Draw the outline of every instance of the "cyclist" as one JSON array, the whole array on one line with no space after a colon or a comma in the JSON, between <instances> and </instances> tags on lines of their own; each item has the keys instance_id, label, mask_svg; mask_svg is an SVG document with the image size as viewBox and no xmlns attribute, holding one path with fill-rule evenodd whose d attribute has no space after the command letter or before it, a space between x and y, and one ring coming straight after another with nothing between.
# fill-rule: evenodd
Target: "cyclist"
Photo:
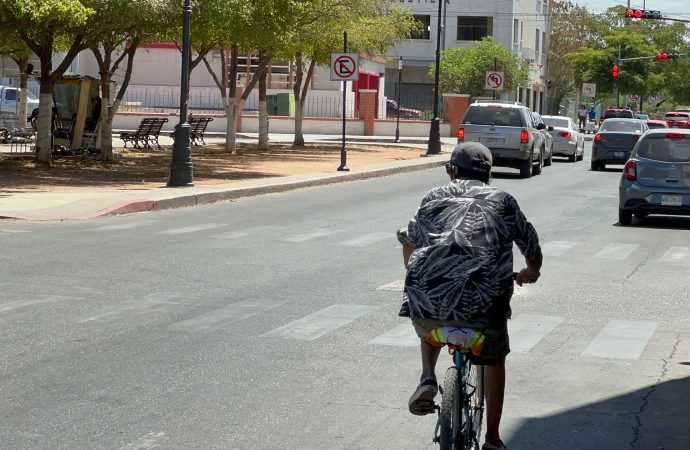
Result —
<instances>
[{"instance_id":1,"label":"cyclist","mask_svg":"<svg viewBox=\"0 0 690 450\"><path fill-rule=\"evenodd\" d=\"M485 391L487 414L484 450L506 449L500 439L499 428L503 405L505 382L505 357L510 352L506 325L512 311L509 304L513 291L513 242L525 257L527 267L519 272L516 280L519 285L536 282L540 275L542 256L537 233L521 211L515 199L505 191L489 186L492 157L488 148L478 142L465 142L455 148L445 168L451 179L449 184L437 187L428 192L408 226L398 231L398 238L403 246L403 258L407 271L402 305L399 315L410 318L421 342L422 373L419 385L408 401L409 411L417 416L435 412L433 400L439 390L434 369L441 349L427 343L424 338L433 328L448 326L479 328L486 336L480 356L470 356L475 363L485 365Z\"/></svg>"}]
</instances>

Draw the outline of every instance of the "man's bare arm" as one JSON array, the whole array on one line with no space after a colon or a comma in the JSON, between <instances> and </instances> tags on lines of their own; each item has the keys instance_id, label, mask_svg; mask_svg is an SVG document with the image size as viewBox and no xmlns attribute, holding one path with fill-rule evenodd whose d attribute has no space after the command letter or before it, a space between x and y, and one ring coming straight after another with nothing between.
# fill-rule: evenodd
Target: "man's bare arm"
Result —
<instances>
[{"instance_id":1,"label":"man's bare arm","mask_svg":"<svg viewBox=\"0 0 690 450\"><path fill-rule=\"evenodd\" d=\"M415 249L415 246L412 244L404 244L403 247L403 259L405 268L409 267L408 266L409 260L411 255Z\"/></svg>"}]
</instances>

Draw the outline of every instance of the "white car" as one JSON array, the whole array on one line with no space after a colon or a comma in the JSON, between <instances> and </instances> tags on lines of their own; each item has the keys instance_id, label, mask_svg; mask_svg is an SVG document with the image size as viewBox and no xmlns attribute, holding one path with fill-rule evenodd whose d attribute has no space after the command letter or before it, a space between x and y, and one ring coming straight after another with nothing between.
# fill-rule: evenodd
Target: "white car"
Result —
<instances>
[{"instance_id":1,"label":"white car","mask_svg":"<svg viewBox=\"0 0 690 450\"><path fill-rule=\"evenodd\" d=\"M553 138L552 156L564 156L568 157L570 162L582 161L584 154L584 136L579 130L577 125L572 118L564 116L550 116L546 115L542 117L546 125L554 129L549 131Z\"/></svg>"}]
</instances>

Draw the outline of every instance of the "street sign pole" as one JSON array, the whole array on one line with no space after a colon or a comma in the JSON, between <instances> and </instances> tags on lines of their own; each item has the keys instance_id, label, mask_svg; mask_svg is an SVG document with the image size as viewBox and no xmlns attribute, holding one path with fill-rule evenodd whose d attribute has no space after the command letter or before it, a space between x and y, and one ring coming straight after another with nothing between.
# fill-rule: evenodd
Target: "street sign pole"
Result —
<instances>
[{"instance_id":1,"label":"street sign pole","mask_svg":"<svg viewBox=\"0 0 690 450\"><path fill-rule=\"evenodd\" d=\"M347 156L345 143L346 129L346 111L347 89L347 80L343 80L343 100L342 107L343 105L342 114L342 134L341 157L341 161L340 165L337 169L337 171L349 171L349 168L347 166ZM347 54L347 31L343 31L344 41L344 48L343 52Z\"/></svg>"}]
</instances>

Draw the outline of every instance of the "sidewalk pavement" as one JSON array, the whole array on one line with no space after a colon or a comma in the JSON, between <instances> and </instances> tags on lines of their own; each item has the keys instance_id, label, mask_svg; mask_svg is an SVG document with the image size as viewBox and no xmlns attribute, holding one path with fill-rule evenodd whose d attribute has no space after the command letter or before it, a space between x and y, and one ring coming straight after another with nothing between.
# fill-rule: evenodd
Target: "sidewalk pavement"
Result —
<instances>
[{"instance_id":1,"label":"sidewalk pavement","mask_svg":"<svg viewBox=\"0 0 690 450\"><path fill-rule=\"evenodd\" d=\"M251 196L376 177L437 167L441 166L448 158L454 146L454 139L443 138L442 154L417 159L403 160L357 168L350 167L349 172L312 173L304 175L247 180L239 180L221 184L184 187L161 187L149 189L124 189L116 187L104 189L76 189L63 191L14 193L0 191L0 219L27 220L31 221L84 220L102 216L169 209L213 203ZM365 142L389 144L393 141L390 137L373 137L349 136L346 142ZM322 135L305 135L306 142L337 142L341 137ZM401 138L401 144L417 147L426 142L426 138ZM292 135L271 135L271 140L277 142L292 141ZM238 140L256 141L256 136L244 133L240 135ZM222 138L211 138L206 141L211 144L216 139L221 142Z\"/></svg>"}]
</instances>

